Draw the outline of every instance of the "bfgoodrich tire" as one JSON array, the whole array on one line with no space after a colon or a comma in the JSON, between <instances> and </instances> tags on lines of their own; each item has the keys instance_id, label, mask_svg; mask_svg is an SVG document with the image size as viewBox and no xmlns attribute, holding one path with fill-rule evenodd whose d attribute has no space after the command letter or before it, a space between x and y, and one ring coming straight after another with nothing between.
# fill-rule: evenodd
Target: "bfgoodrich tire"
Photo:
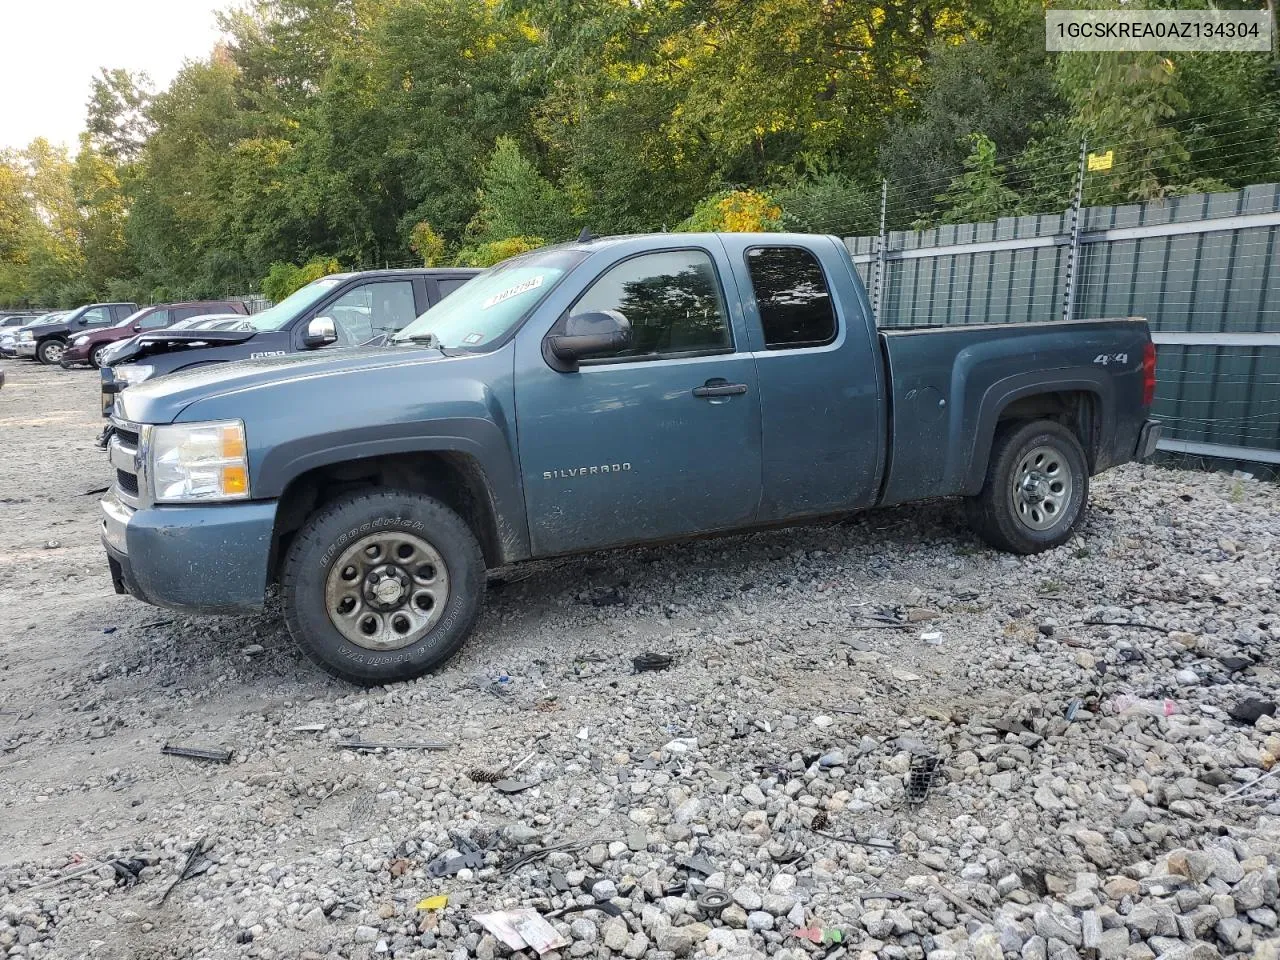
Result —
<instances>
[{"instance_id":1,"label":"bfgoodrich tire","mask_svg":"<svg viewBox=\"0 0 1280 960\"><path fill-rule=\"evenodd\" d=\"M986 478L981 492L967 502L970 527L992 547L1014 553L1033 554L1059 546L1069 539L1085 515L1089 490L1089 473L1085 455L1075 434L1057 422L1045 420L1007 425L998 432L990 456Z\"/></svg>"},{"instance_id":2,"label":"bfgoodrich tire","mask_svg":"<svg viewBox=\"0 0 1280 960\"><path fill-rule=\"evenodd\" d=\"M311 517L292 543L285 560L282 578L284 614L289 631L305 653L326 671L342 679L368 685L408 680L423 675L447 661L467 639L480 613L485 587L485 564L479 544L469 527L454 511L433 498L405 491L358 492L333 502Z\"/></svg>"}]
</instances>

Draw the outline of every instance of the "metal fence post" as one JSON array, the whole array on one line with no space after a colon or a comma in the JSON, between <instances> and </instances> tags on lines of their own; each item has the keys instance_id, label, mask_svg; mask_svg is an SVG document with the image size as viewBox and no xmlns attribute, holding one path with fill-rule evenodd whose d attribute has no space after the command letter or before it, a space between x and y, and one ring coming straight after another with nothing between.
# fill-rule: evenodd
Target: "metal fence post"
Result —
<instances>
[{"instance_id":1,"label":"metal fence post","mask_svg":"<svg viewBox=\"0 0 1280 960\"><path fill-rule=\"evenodd\" d=\"M873 317L878 324L881 318L881 307L882 295L886 280L885 274L886 268L887 234L887 178L883 178L882 183L880 214L880 228L877 240L877 256L873 287L872 300Z\"/></svg>"},{"instance_id":2,"label":"metal fence post","mask_svg":"<svg viewBox=\"0 0 1280 960\"><path fill-rule=\"evenodd\" d=\"M1072 205L1070 209L1070 240L1067 257L1062 320L1067 321L1072 319L1074 314L1076 279L1078 268L1080 228L1080 213L1082 204L1084 179L1086 171L1088 143L1087 138L1081 138L1079 159Z\"/></svg>"}]
</instances>

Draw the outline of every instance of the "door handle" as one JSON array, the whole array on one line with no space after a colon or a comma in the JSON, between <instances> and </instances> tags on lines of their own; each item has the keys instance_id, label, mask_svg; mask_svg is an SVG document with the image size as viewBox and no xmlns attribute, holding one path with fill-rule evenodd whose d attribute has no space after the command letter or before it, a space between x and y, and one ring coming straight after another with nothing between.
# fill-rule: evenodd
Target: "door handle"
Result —
<instances>
[{"instance_id":1,"label":"door handle","mask_svg":"<svg viewBox=\"0 0 1280 960\"><path fill-rule=\"evenodd\" d=\"M745 394L748 388L746 384L739 383L735 384L719 379L708 380L704 385L692 389L693 396L701 398L709 398L724 397Z\"/></svg>"}]
</instances>

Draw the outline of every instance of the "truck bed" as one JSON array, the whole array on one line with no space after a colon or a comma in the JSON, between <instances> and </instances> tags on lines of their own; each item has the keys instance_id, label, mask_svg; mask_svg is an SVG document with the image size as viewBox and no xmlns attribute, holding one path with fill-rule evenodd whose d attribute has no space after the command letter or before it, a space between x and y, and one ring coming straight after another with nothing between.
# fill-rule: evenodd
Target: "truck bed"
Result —
<instances>
[{"instance_id":1,"label":"truck bed","mask_svg":"<svg viewBox=\"0 0 1280 960\"><path fill-rule=\"evenodd\" d=\"M1093 473L1131 458L1142 426L1143 356L1150 339L1145 320L1125 318L1061 322L973 325L881 330L879 339L888 373L890 434L889 457L880 503L891 504L937 496L974 495L981 489L995 427L1001 419L1017 419L1034 414L1076 418L1092 442L1084 444ZM1043 397L1047 385L1055 392Z\"/></svg>"}]
</instances>

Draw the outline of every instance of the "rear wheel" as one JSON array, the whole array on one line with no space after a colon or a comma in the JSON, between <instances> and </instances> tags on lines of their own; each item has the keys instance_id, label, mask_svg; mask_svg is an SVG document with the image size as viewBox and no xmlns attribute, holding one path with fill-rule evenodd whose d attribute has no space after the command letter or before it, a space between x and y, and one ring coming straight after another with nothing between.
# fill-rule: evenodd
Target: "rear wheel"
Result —
<instances>
[{"instance_id":1,"label":"rear wheel","mask_svg":"<svg viewBox=\"0 0 1280 960\"><path fill-rule=\"evenodd\" d=\"M1084 516L1088 500L1089 474L1085 455L1075 434L1057 422L1045 420L1008 425L1000 430L992 449L983 490L968 502L969 524L991 546L1014 553L1031 554L1057 547L1068 540Z\"/></svg>"},{"instance_id":2,"label":"rear wheel","mask_svg":"<svg viewBox=\"0 0 1280 960\"><path fill-rule=\"evenodd\" d=\"M485 582L485 565L478 542L466 523L452 510L431 497L400 491L354 493L330 504L313 516L297 535L286 557L282 579L285 618L291 634L307 655L332 675L361 684L379 684L416 678L447 661L467 639L480 612Z\"/></svg>"},{"instance_id":3,"label":"rear wheel","mask_svg":"<svg viewBox=\"0 0 1280 960\"><path fill-rule=\"evenodd\" d=\"M42 364L55 366L59 365L67 345L65 341L55 338L51 338L40 342L37 348L37 358Z\"/></svg>"}]
</instances>

